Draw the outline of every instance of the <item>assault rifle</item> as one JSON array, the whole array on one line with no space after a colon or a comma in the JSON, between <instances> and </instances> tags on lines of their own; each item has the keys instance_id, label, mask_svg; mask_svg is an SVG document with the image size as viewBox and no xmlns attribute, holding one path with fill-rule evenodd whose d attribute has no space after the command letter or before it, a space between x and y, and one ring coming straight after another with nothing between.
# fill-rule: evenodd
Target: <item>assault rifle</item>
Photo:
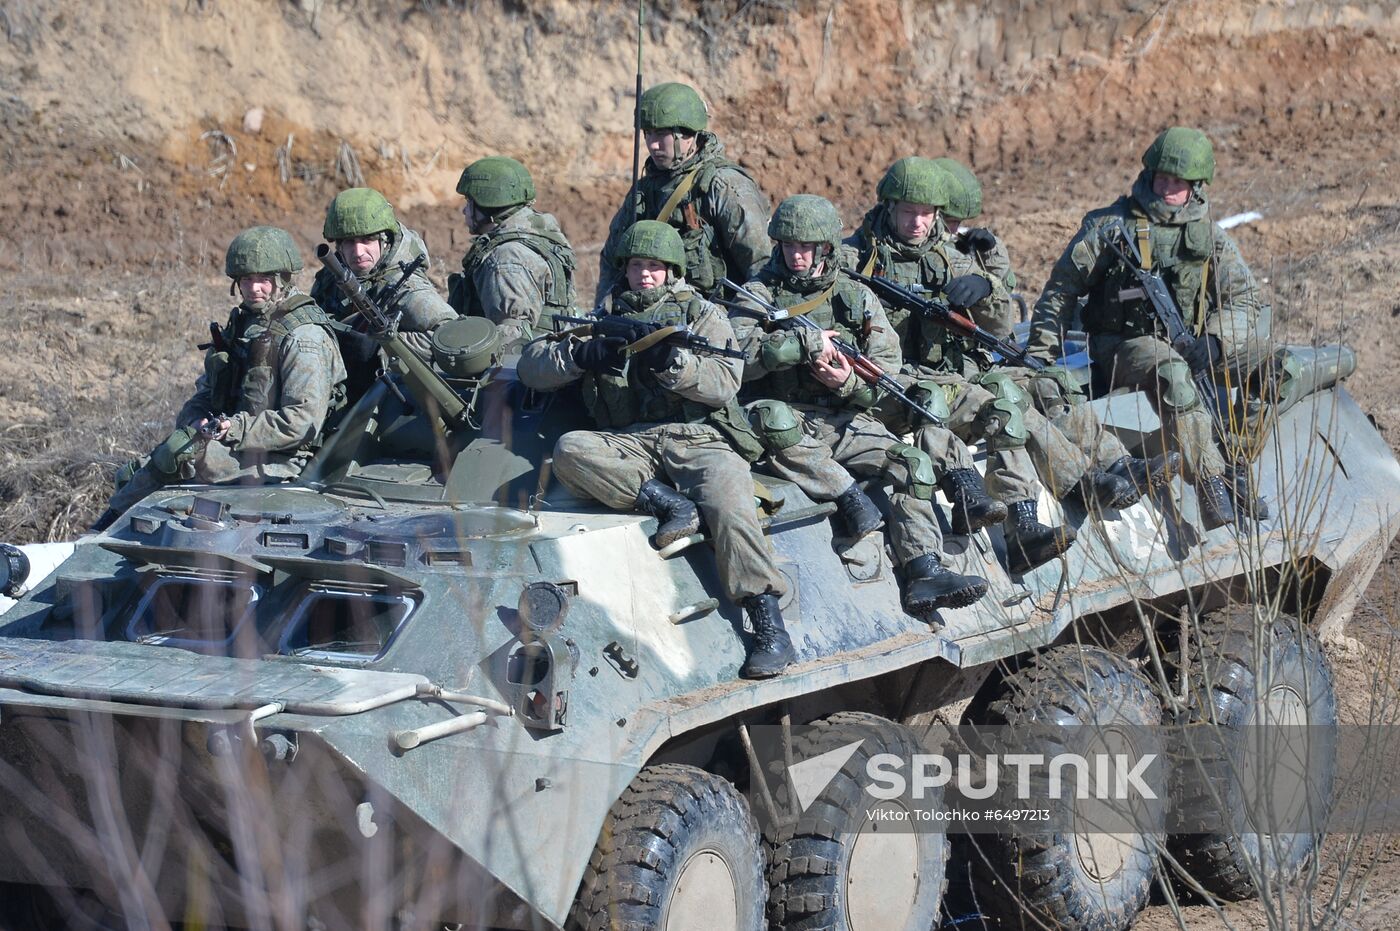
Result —
<instances>
[{"instance_id":1,"label":"assault rifle","mask_svg":"<svg viewBox=\"0 0 1400 931\"><path fill-rule=\"evenodd\" d=\"M830 340L833 347L848 359L856 376L867 384L882 390L935 425L944 426L944 421L908 395L896 380L884 371L879 364L854 345L834 335ZM764 300L748 289L727 278L720 278L719 284L750 301L761 309L765 323L772 325L788 322L820 331L824 329L804 315L794 316L787 311ZM753 314L753 308L732 302L712 299L715 304Z\"/></svg>"},{"instance_id":2,"label":"assault rifle","mask_svg":"<svg viewBox=\"0 0 1400 931\"><path fill-rule=\"evenodd\" d=\"M397 332L399 314L389 312L371 299L353 273L330 246L323 243L317 247L316 256L330 272L334 282L354 311L366 321L370 335L389 357L391 365L401 376L419 405L426 409L437 408L448 425L465 424L469 415L468 405L439 374L404 342ZM401 276L387 294L395 294L402 285L424 262L420 255L410 263L400 263Z\"/></svg>"},{"instance_id":3,"label":"assault rifle","mask_svg":"<svg viewBox=\"0 0 1400 931\"><path fill-rule=\"evenodd\" d=\"M1158 273L1143 269L1141 255L1136 244L1121 221L1116 219L1105 231L1104 241L1137 282L1137 287L1119 292L1120 300L1146 299L1172 348L1183 356L1197 339L1185 322L1179 307L1167 286ZM1193 382L1220 432L1218 389L1208 362L1192 369Z\"/></svg>"},{"instance_id":4,"label":"assault rifle","mask_svg":"<svg viewBox=\"0 0 1400 931\"><path fill-rule=\"evenodd\" d=\"M925 289L912 290L883 277L868 276L842 268L842 273L870 288L882 302L889 303L915 311L934 323L970 340L983 349L999 354L1006 361L1033 371L1041 371L1048 366L1044 361L1028 354L1026 349L1007 339L1000 338L983 328L970 318L954 310L945 303L936 299Z\"/></svg>"},{"instance_id":5,"label":"assault rifle","mask_svg":"<svg viewBox=\"0 0 1400 931\"><path fill-rule=\"evenodd\" d=\"M683 324L662 326L621 315L598 315L586 317L554 315L555 324L569 324L574 328L566 332L606 339L619 339L625 342L624 355L633 356L663 342L699 354L742 360L746 359L745 353L737 349L716 346Z\"/></svg>"}]
</instances>

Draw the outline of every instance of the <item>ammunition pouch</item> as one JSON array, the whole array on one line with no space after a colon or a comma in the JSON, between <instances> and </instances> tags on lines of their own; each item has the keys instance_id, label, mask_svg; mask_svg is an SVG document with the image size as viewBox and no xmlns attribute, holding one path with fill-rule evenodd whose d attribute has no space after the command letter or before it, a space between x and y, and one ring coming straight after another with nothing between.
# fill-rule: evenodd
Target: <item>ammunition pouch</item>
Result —
<instances>
[{"instance_id":1,"label":"ammunition pouch","mask_svg":"<svg viewBox=\"0 0 1400 931\"><path fill-rule=\"evenodd\" d=\"M937 483L934 466L929 456L918 448L906 443L897 443L888 448L886 454L889 460L903 465L908 475L907 491L914 498L927 501L932 499Z\"/></svg>"}]
</instances>

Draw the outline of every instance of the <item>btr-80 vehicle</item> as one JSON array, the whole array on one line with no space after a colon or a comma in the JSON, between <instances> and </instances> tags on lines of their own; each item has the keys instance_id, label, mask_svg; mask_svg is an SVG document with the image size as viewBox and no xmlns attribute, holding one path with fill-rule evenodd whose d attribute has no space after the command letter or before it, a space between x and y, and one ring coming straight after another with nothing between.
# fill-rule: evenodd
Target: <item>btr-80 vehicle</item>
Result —
<instances>
[{"instance_id":1,"label":"btr-80 vehicle","mask_svg":"<svg viewBox=\"0 0 1400 931\"><path fill-rule=\"evenodd\" d=\"M1089 515L1046 498L1040 508L1079 528L1070 553L1020 578L1007 575L999 531L946 539L952 565L990 580L987 598L928 623L905 614L881 539L842 540L825 505L757 469L767 535L791 590L783 607L799 658L780 678L742 681L744 615L724 599L703 533L658 552L650 542L655 520L577 500L550 480L550 452L560 431L583 426L574 398L537 396L515 381L510 359L480 359L491 334L469 328L439 347L440 371L382 380L344 416L299 481L274 487L168 486L76 544L8 551L0 628L0 902L14 927L88 926L305 928L468 927L749 931L760 927L924 931L937 926L947 888L1004 923L1092 929L1130 925L1167 860L1209 894L1237 899L1297 874L1312 855L1323 825L1279 836L1234 821L1221 831L1168 835L1163 820L1133 834L1024 825L1004 833L892 832L852 800L858 769L880 753L911 753L935 723L1135 726L1207 720L1227 730L1270 720L1331 726L1336 702L1317 633L1343 625L1395 533L1400 465L1336 376L1347 354L1294 351L1253 469L1271 518L1202 533L1191 488L1180 483L1123 511ZM1151 437L1157 422L1142 394L1092 401L1132 447ZM804 791L775 764L842 751L835 777Z\"/></svg>"}]
</instances>

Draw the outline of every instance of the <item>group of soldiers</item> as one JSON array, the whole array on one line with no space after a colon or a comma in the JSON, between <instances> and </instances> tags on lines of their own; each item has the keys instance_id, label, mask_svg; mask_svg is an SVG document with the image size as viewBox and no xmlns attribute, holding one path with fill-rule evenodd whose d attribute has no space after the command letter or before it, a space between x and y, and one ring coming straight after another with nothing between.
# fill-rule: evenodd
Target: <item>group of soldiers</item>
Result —
<instances>
[{"instance_id":1,"label":"group of soldiers","mask_svg":"<svg viewBox=\"0 0 1400 931\"><path fill-rule=\"evenodd\" d=\"M615 509L643 511L656 519L655 545L661 548L706 529L728 597L743 607L755 632L741 676L779 675L795 656L779 607L787 582L776 566L754 505L753 464L798 486L812 500L835 503L839 533L855 540L886 529L906 612L925 619L984 597L988 582L945 566L937 490L951 503L946 525L957 535L1003 525L1009 573L1018 576L1064 553L1074 544L1074 528L1044 524L1036 506L1043 490L1095 514L1125 508L1182 472L1195 488L1207 530L1265 513L1220 440L1192 372L1247 373L1267 352L1269 312L1234 242L1210 217L1206 188L1215 172L1211 143L1199 130L1171 127L1152 142L1130 194L1086 216L1034 307L1029 350L1049 365L1037 371L1010 365L909 306L886 306L857 276L883 277L950 307L1003 338L1012 334L1014 275L1004 242L987 228L967 228L981 213L982 190L969 168L952 159L909 156L890 166L857 230L847 238L833 203L812 193L789 196L774 209L747 170L728 158L698 92L670 82L647 89L639 101L646 167L613 219L600 262L595 314L628 318L631 338L606 327L554 328L555 314L576 314L575 255L554 217L536 210L533 179L520 161L493 155L466 166L457 187L473 240L443 300L421 268L402 274L427 248L375 190L343 190L328 207L323 235L369 295L398 317L405 343L425 357L434 328L463 314L495 322L526 386L543 392L576 389L597 428L563 434L554 451L555 475L569 491ZM285 230L255 226L233 239L225 266L242 300L207 348L204 372L170 439L123 470L102 527L157 486L174 481L280 481L296 476L321 443L328 416L360 395L380 373L380 347L324 269L306 295L292 284L302 258ZM1158 446L1139 459L1099 423L1071 371L1060 364L1064 333L1082 328L1105 384L1146 389L1164 423ZM1161 275L1194 334L1174 350L1108 236L1131 230L1142 266ZM724 354L643 336L679 326ZM970 445L986 450L985 478L973 465ZM866 492L869 485L889 490L883 509Z\"/></svg>"}]
</instances>

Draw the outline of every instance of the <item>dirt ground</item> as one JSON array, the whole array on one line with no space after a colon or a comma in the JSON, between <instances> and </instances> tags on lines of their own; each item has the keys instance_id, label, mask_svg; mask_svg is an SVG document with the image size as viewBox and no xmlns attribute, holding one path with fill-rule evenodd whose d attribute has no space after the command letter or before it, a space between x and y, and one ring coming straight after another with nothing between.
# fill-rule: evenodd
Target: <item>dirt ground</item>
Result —
<instances>
[{"instance_id":1,"label":"dirt ground","mask_svg":"<svg viewBox=\"0 0 1400 931\"><path fill-rule=\"evenodd\" d=\"M581 292L590 294L597 251L630 169L631 10L627 3L243 2L138 0L112 5L3 1L0 46L0 317L9 331L0 354L0 540L69 539L101 511L113 469L159 440L199 369L198 343L231 305L221 273L223 247L238 228L266 221L293 229L310 256L326 200L350 182L375 184L396 200L405 223L426 233L440 284L467 246L453 185L465 161L500 150L533 167L543 209L556 213L580 253ZM985 183L986 222L1007 238L1025 294L1032 300L1082 214L1127 190L1150 136L1168 123L1200 124L1216 140L1219 169L1211 193L1217 217L1252 210L1264 217L1233 232L1271 298L1277 335L1288 342L1342 341L1358 350L1359 370L1347 387L1400 450L1400 133L1400 16L1395 3L1190 2L936 3L861 0L694 3L672 0L650 6L648 79L689 79L708 89L716 129L773 199L802 190L829 195L856 222L887 163L909 152L966 158ZM1375 669L1392 670L1400 548L1390 551L1345 636L1329 645L1349 720L1365 720L1376 697ZM1364 888L1353 889L1346 920L1360 927L1390 926L1400 906L1400 841L1378 837ZM1191 926L1267 927L1271 910L1252 903L1187 909ZM1143 927L1176 926L1171 909L1154 905ZM244 116L262 107L260 128Z\"/></svg>"}]
</instances>

